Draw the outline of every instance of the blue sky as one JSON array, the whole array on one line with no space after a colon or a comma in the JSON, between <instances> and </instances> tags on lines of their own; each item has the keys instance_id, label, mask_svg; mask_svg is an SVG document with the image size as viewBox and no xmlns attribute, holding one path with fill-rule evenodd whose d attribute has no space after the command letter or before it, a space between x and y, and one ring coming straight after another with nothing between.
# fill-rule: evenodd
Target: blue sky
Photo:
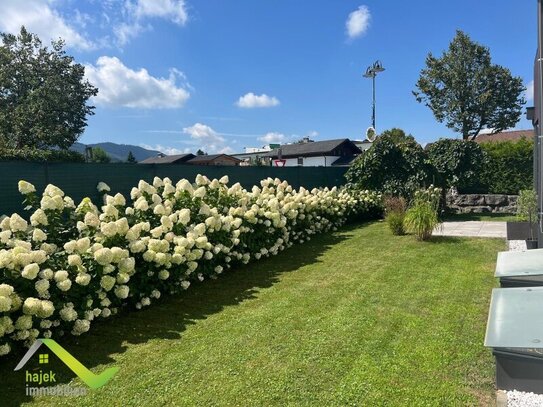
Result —
<instances>
[{"instance_id":1,"label":"blue sky","mask_svg":"<svg viewBox=\"0 0 543 407\"><path fill-rule=\"evenodd\" d=\"M536 45L536 1L464 0L431 2L424 0L355 1L221 0L0 0L0 30L14 32L23 24L47 42L51 36L65 38L70 54L87 66L87 76L101 90L95 101L96 111L80 141L86 143L108 141L152 147L168 153L196 151L199 147L209 152L242 152L244 147L256 147L270 142L288 142L309 135L316 140L339 138L361 139L371 122L371 81L362 77L366 67L379 59L387 70L377 77L377 130L399 127L413 134L419 142L424 143L443 137L458 137L443 124L437 123L429 109L415 101L412 92L428 51L440 55L459 28L489 48L494 62L508 67L530 85ZM530 124L524 117L516 128L531 128Z\"/></svg>"}]
</instances>

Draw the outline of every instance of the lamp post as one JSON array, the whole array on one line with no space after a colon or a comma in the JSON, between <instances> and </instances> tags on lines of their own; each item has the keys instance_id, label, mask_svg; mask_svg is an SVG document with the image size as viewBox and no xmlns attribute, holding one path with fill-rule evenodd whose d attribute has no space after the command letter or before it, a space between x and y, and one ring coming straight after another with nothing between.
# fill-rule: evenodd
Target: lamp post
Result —
<instances>
[{"instance_id":1,"label":"lamp post","mask_svg":"<svg viewBox=\"0 0 543 407\"><path fill-rule=\"evenodd\" d=\"M376 60L372 65L368 67L363 75L363 77L372 79L372 95L373 93L372 102L372 126L374 130L376 125L375 122L376 101L375 94L375 79L378 73L382 72L386 69L382 65L380 61Z\"/></svg>"}]
</instances>

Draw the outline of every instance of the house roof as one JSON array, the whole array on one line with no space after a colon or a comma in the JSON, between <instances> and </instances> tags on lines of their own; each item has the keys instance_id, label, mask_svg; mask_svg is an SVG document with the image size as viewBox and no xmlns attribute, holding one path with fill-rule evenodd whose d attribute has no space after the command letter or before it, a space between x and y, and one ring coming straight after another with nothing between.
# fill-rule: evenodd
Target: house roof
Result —
<instances>
[{"instance_id":1,"label":"house roof","mask_svg":"<svg viewBox=\"0 0 543 407\"><path fill-rule=\"evenodd\" d=\"M532 129L530 130L519 130L505 131L494 134L480 134L474 139L478 143L492 142L507 141L517 141L524 137L527 139L530 139L534 137L534 130Z\"/></svg>"},{"instance_id":2,"label":"house roof","mask_svg":"<svg viewBox=\"0 0 543 407\"><path fill-rule=\"evenodd\" d=\"M282 157L296 156L296 157L300 156L323 155L330 153L335 149L345 143L350 144L354 153L360 153L361 151L353 142L346 138L342 139L337 139L313 142L292 144L283 145L280 147L282 152ZM278 156L278 149L275 149L266 155L274 157Z\"/></svg>"},{"instance_id":3,"label":"house roof","mask_svg":"<svg viewBox=\"0 0 543 407\"><path fill-rule=\"evenodd\" d=\"M350 166L353 161L358 157L356 156L342 156L344 157L340 157L331 164L331 166Z\"/></svg>"},{"instance_id":4,"label":"house roof","mask_svg":"<svg viewBox=\"0 0 543 407\"><path fill-rule=\"evenodd\" d=\"M221 157L226 157L232 160L237 161L242 161L237 158L226 154L212 154L208 155L198 155L189 160L190 163L201 163L213 161L218 158Z\"/></svg>"},{"instance_id":5,"label":"house roof","mask_svg":"<svg viewBox=\"0 0 543 407\"><path fill-rule=\"evenodd\" d=\"M178 161L183 162L187 161L194 157L194 155L190 153L186 154L173 155L161 156L157 156L148 158L140 162L140 164L169 164L174 163Z\"/></svg>"}]
</instances>

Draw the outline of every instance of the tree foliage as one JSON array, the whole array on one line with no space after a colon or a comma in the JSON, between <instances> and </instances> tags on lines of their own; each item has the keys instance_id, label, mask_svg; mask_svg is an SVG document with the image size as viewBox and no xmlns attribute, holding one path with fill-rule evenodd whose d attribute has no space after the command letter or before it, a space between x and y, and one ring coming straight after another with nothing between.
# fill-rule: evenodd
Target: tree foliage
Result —
<instances>
[{"instance_id":1,"label":"tree foliage","mask_svg":"<svg viewBox=\"0 0 543 407\"><path fill-rule=\"evenodd\" d=\"M452 186L456 187L460 189L470 186L477 182L485 165L485 155L480 145L473 141L466 141L455 139L441 139L429 145L426 149L430 162L435 169L438 176L438 184L443 187L448 188Z\"/></svg>"},{"instance_id":2,"label":"tree foliage","mask_svg":"<svg viewBox=\"0 0 543 407\"><path fill-rule=\"evenodd\" d=\"M129 163L137 163L137 161L134 155L133 155L132 151L129 151L126 162Z\"/></svg>"},{"instance_id":3,"label":"tree foliage","mask_svg":"<svg viewBox=\"0 0 543 407\"><path fill-rule=\"evenodd\" d=\"M109 163L111 160L110 156L108 155L106 151L99 147L93 147L92 150L92 157L91 162L98 163Z\"/></svg>"},{"instance_id":4,"label":"tree foliage","mask_svg":"<svg viewBox=\"0 0 543 407\"><path fill-rule=\"evenodd\" d=\"M0 147L0 161L18 161L41 162L85 162L85 157L78 152L70 150L43 150L25 147L16 149L12 148L6 148Z\"/></svg>"},{"instance_id":5,"label":"tree foliage","mask_svg":"<svg viewBox=\"0 0 543 407\"><path fill-rule=\"evenodd\" d=\"M467 34L458 30L455 37L451 42L447 51L439 58L434 57L431 52L426 59L426 67L422 71L416 86L418 90L413 92L417 100L429 107L439 122L445 122L448 127L462 134L464 140L475 139L482 129L489 128L495 133L514 126L520 118L522 105L526 102L523 97L524 86L521 77L513 77L509 69L492 63L489 49L471 40Z\"/></svg>"},{"instance_id":6,"label":"tree foliage","mask_svg":"<svg viewBox=\"0 0 543 407\"><path fill-rule=\"evenodd\" d=\"M23 147L42 148L54 147L69 148L83 132L87 124L87 116L93 114L94 107L86 104L89 98L97 94L98 90L84 79L84 66L73 62L73 58L65 53L63 40L53 41L50 49L43 46L39 38L22 27L18 35L2 33L0 37L2 41L0 48L0 138L4 146L18 149Z\"/></svg>"},{"instance_id":7,"label":"tree foliage","mask_svg":"<svg viewBox=\"0 0 543 407\"><path fill-rule=\"evenodd\" d=\"M401 137L400 132L385 132L374 141L371 147L360 155L355 161L346 174L347 181L362 188L377 191L389 195L410 197L413 192L422 186L430 184L432 179L432 167L428 164L426 154L422 148L412 136Z\"/></svg>"},{"instance_id":8,"label":"tree foliage","mask_svg":"<svg viewBox=\"0 0 543 407\"><path fill-rule=\"evenodd\" d=\"M383 131L381 135L386 137L395 144L408 143L416 143L415 138L410 134L406 134L404 130L399 128L394 128L387 130Z\"/></svg>"}]
</instances>

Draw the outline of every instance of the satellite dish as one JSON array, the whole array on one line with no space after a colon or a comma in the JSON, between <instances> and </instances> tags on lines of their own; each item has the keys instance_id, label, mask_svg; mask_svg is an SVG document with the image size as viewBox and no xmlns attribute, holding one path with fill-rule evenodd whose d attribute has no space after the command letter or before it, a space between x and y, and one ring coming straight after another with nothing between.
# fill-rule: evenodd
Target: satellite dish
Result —
<instances>
[{"instance_id":1,"label":"satellite dish","mask_svg":"<svg viewBox=\"0 0 543 407\"><path fill-rule=\"evenodd\" d=\"M370 125L366 131L366 139L371 142L375 141L376 137L376 130L372 127Z\"/></svg>"}]
</instances>

